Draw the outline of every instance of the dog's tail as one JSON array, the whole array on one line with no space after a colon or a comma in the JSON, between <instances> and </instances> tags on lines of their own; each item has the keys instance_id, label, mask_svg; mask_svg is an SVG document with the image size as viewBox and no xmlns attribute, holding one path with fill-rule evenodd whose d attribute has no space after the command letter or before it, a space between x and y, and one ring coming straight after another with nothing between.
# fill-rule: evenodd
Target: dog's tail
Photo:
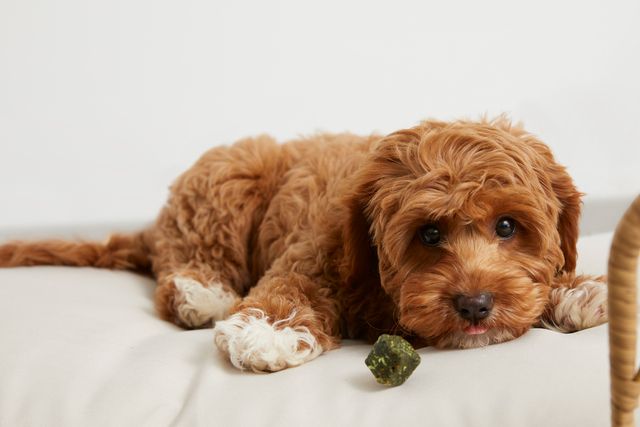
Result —
<instances>
[{"instance_id":1,"label":"dog's tail","mask_svg":"<svg viewBox=\"0 0 640 427\"><path fill-rule=\"evenodd\" d=\"M145 241L144 232L128 235L118 234L111 236L105 243L89 242L72 242L61 240L48 240L32 242L16 241L0 245L0 267L8 267L46 265L91 266L102 268L132 270L144 272L150 269L149 249Z\"/></svg>"}]
</instances>

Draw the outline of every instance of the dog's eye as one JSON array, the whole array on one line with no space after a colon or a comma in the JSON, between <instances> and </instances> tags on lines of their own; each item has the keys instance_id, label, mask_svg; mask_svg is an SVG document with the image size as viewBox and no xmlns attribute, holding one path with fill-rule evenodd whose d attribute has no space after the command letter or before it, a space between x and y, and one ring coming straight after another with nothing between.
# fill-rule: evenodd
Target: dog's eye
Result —
<instances>
[{"instance_id":1,"label":"dog's eye","mask_svg":"<svg viewBox=\"0 0 640 427\"><path fill-rule=\"evenodd\" d=\"M501 217L497 222L495 229L497 235L501 238L505 239L510 237L514 234L516 226L515 227L515 222L512 218L506 217Z\"/></svg>"},{"instance_id":2,"label":"dog's eye","mask_svg":"<svg viewBox=\"0 0 640 427\"><path fill-rule=\"evenodd\" d=\"M441 236L440 231L436 225L431 224L425 226L421 228L419 232L419 236L423 244L427 246L436 246L440 242Z\"/></svg>"}]
</instances>

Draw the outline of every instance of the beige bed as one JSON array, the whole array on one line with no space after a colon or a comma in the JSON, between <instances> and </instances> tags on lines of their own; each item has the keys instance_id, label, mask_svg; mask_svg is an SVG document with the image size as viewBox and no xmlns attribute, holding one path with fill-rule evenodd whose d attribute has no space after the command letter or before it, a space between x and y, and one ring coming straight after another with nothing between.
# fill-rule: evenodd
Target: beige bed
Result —
<instances>
[{"instance_id":1,"label":"beige bed","mask_svg":"<svg viewBox=\"0 0 640 427\"><path fill-rule=\"evenodd\" d=\"M36 267L32 268L0 269L0 426L237 426L394 426L399 425L540 427L605 426L610 423L610 404L607 333L606 325L566 335L535 328L517 340L480 349L446 351L427 348L419 350L423 362L403 386L389 389L377 384L363 362L371 346L353 340L301 367L267 375L239 372L215 352L210 330L185 331L157 318L152 306L153 281L135 274L86 268ZM584 207L587 233L580 237L578 271L590 274L605 274L614 225L622 213L612 214L614 203L594 206L587 200ZM632 391L615 394L616 420L631 421L622 411L635 408L638 384L630 380L635 373L634 351L622 349L615 358L616 383ZM616 304L630 308L619 328L630 331L636 320L633 304L634 276L624 273L629 289L623 290L622 302ZM612 343L623 343L633 350L633 338L612 339ZM3 238L22 237L23 232L6 233ZM609 206L609 216L598 214L604 206ZM614 287L612 301L620 301Z\"/></svg>"}]
</instances>

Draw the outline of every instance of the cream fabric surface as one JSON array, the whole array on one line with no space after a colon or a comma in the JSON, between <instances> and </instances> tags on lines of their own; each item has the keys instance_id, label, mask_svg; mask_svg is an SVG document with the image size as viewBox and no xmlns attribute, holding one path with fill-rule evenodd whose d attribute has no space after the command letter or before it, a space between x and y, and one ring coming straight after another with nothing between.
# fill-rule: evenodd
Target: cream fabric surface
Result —
<instances>
[{"instance_id":1,"label":"cream fabric surface","mask_svg":"<svg viewBox=\"0 0 640 427\"><path fill-rule=\"evenodd\" d=\"M344 346L300 367L273 374L239 373L213 349L211 330L184 331L155 317L152 301L154 282L134 274L85 268L35 267L0 270L0 426L152 426L175 425L240 426L383 426L412 425L449 426L606 426L609 419L609 399L607 325L568 335L535 329L515 341L479 349L447 351L421 348L422 364L402 387L386 388L377 384L363 363L370 346L348 341ZM605 273L611 233L581 238L579 270L588 273Z\"/></svg>"}]
</instances>

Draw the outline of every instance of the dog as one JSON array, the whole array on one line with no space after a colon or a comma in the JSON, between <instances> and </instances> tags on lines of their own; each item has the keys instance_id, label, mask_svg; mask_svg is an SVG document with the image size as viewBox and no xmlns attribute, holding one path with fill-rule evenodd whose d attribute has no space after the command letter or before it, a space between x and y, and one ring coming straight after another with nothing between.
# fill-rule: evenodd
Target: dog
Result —
<instances>
[{"instance_id":1,"label":"dog","mask_svg":"<svg viewBox=\"0 0 640 427\"><path fill-rule=\"evenodd\" d=\"M339 345L341 338L375 340L381 333L400 334L417 346L429 345L441 348L472 348L518 338L534 326L570 333L607 322L605 278L575 275L581 195L563 166L559 165L546 145L504 116L491 120L443 122L432 120L383 136L358 136L351 134L323 134L279 144L267 136L245 139L230 146L210 149L173 184L168 201L151 227L131 235L114 234L106 243L52 241L8 243L0 247L0 266L69 265L129 269L152 275L157 281L155 305L161 317L187 329L212 326L215 344L237 368L258 371L276 371L302 364Z\"/></svg>"}]
</instances>

